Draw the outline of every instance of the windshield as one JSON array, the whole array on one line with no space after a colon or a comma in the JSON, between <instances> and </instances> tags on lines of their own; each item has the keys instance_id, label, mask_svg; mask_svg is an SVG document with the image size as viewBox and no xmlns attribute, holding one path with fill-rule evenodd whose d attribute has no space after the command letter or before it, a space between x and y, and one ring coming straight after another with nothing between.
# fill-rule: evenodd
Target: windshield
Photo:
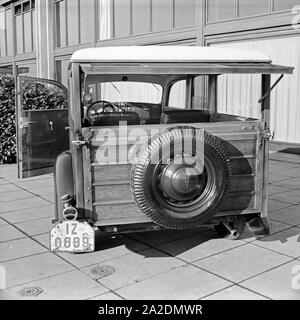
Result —
<instances>
[{"instance_id":1,"label":"windshield","mask_svg":"<svg viewBox=\"0 0 300 320\"><path fill-rule=\"evenodd\" d=\"M153 124L158 124L160 121L162 105L161 105L163 90L162 85L151 82L128 81L127 76L122 76L122 80L112 81L105 80L100 82L98 78L84 78L82 89L82 100L84 120L84 124L89 125L118 125L120 121L126 121L128 125ZM114 77L109 77L113 80Z\"/></svg>"},{"instance_id":2,"label":"windshield","mask_svg":"<svg viewBox=\"0 0 300 320\"><path fill-rule=\"evenodd\" d=\"M93 84L88 85L87 90L89 95L91 95L93 103L95 101L102 100L119 103L133 102L148 103L157 104L161 103L162 95L162 89L161 85L152 83L139 82L121 81L115 82L109 82Z\"/></svg>"}]
</instances>

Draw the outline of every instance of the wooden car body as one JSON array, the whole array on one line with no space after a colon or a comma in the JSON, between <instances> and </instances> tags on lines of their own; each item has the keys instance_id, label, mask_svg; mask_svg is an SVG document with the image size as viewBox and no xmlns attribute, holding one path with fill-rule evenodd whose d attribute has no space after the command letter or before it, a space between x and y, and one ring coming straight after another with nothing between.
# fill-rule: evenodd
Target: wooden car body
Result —
<instances>
[{"instance_id":1,"label":"wooden car body","mask_svg":"<svg viewBox=\"0 0 300 320\"><path fill-rule=\"evenodd\" d=\"M55 221L62 219L64 204L60 199L68 193L70 201L78 212L77 219L84 220L101 230L113 233L152 230L164 228L142 213L133 196L130 181L132 165L128 155L134 156L140 145L147 142L152 136L167 128L186 125L202 129L218 138L230 160L231 176L229 191L222 200L217 213L208 220L205 224L217 224L221 221L239 216L245 216L250 225L255 233L258 219L263 228L258 228L260 233L268 233L270 229L267 202L268 164L270 129L270 104L271 74L292 74L292 68L274 65L266 55L253 52L229 51L217 52L221 49L181 47L181 49L172 47L142 49L134 47L129 48L99 48L79 51L73 55L69 69L69 119L67 124L69 137L69 150L59 155L56 163L55 176ZM163 113L167 105L172 84L182 79L186 80L186 96L185 107L187 112L196 105L191 103L196 84L194 80L196 76L205 76L205 80L200 85L206 98L208 116L205 121L166 123L146 123L135 125L128 125L125 130L121 125L105 127L83 124L83 92L86 81L114 81L118 80L151 82L161 84L163 91L159 113ZM222 74L260 74L262 79L261 92L262 99L260 117L256 119L218 113L217 102L217 89L218 77ZM100 157L105 152L114 156L110 159ZM38 173L46 172L50 167L34 170ZM19 119L24 119L24 110L19 110ZM33 175L27 167L25 176ZM19 128L19 138L24 135ZM23 166L19 165L21 174ZM22 105L21 97L18 104Z\"/></svg>"}]
</instances>

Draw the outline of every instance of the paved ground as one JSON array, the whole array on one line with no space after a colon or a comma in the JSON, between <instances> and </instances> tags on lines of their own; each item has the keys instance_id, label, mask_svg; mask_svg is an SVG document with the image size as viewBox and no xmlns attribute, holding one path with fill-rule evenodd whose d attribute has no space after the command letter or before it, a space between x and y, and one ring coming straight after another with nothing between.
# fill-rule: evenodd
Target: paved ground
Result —
<instances>
[{"instance_id":1,"label":"paved ground","mask_svg":"<svg viewBox=\"0 0 300 320\"><path fill-rule=\"evenodd\" d=\"M278 161L270 161L270 193L269 202L273 228L273 235L256 239L248 232L244 234L243 239L233 242L221 239L211 230L207 229L199 231L167 231L142 234L134 234L111 239L103 236L97 236L97 251L89 254L51 254L48 249L48 232L50 228L53 209L53 200L52 179L50 175L23 180L16 179L16 167L12 165L0 165L0 273L5 266L7 285L7 290L0 290L0 299L96 299L100 300L113 299L293 299L300 299L300 158L283 158ZM111 275L99 279L95 277L95 266L114 271ZM21 295L29 287L39 287L42 292L36 297L28 297Z\"/></svg>"}]
</instances>

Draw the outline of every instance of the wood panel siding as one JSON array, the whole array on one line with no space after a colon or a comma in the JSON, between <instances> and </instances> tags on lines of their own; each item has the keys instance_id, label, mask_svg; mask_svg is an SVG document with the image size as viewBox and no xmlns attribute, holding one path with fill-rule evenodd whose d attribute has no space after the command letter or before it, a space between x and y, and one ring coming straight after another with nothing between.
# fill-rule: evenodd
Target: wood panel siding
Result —
<instances>
[{"instance_id":1,"label":"wood panel siding","mask_svg":"<svg viewBox=\"0 0 300 320\"><path fill-rule=\"evenodd\" d=\"M225 21L243 18L248 17L262 16L267 14L271 15L277 12L287 11L291 11L294 6L300 5L300 0L210 0L206 2L207 23L211 23Z\"/></svg>"},{"instance_id":2,"label":"wood panel siding","mask_svg":"<svg viewBox=\"0 0 300 320\"><path fill-rule=\"evenodd\" d=\"M95 2L94 0L85 0L83 1L79 1L80 23L80 43L92 43L95 39L94 31L95 27L95 14L94 16L95 8L94 6Z\"/></svg>"},{"instance_id":3,"label":"wood panel siding","mask_svg":"<svg viewBox=\"0 0 300 320\"><path fill-rule=\"evenodd\" d=\"M273 7L275 12L276 11L291 10L294 6L299 5L300 5L300 1L298 0L274 0Z\"/></svg>"},{"instance_id":4,"label":"wood panel siding","mask_svg":"<svg viewBox=\"0 0 300 320\"><path fill-rule=\"evenodd\" d=\"M267 13L270 11L270 1L268 0L239 0L237 13L238 11L238 17L244 17Z\"/></svg>"},{"instance_id":5,"label":"wood panel siding","mask_svg":"<svg viewBox=\"0 0 300 320\"><path fill-rule=\"evenodd\" d=\"M24 53L28 53L33 51L33 37L32 18L32 14L29 10L29 12L24 13L23 17L24 33Z\"/></svg>"},{"instance_id":6,"label":"wood panel siding","mask_svg":"<svg viewBox=\"0 0 300 320\"><path fill-rule=\"evenodd\" d=\"M139 34L143 34L149 32L150 32L151 28L150 13L150 1L148 0L132 0L132 33L136 35Z\"/></svg>"},{"instance_id":7,"label":"wood panel siding","mask_svg":"<svg viewBox=\"0 0 300 320\"><path fill-rule=\"evenodd\" d=\"M79 32L80 30L79 25L80 27L79 19L80 15L79 14L79 0L73 0L67 2L67 29L68 41L68 45L75 45L80 43L79 41L80 37Z\"/></svg>"},{"instance_id":8,"label":"wood panel siding","mask_svg":"<svg viewBox=\"0 0 300 320\"><path fill-rule=\"evenodd\" d=\"M232 193L228 195L222 200L222 204L219 210L221 212L231 211L235 211L238 213L237 214L242 212L246 210L249 210L254 209L255 200L255 196L250 194L249 192L244 192L246 193Z\"/></svg>"},{"instance_id":9,"label":"wood panel siding","mask_svg":"<svg viewBox=\"0 0 300 320\"><path fill-rule=\"evenodd\" d=\"M127 180L129 184L129 178L131 167L131 165L125 164L126 165L118 164L116 165L95 165L92 167L92 171L93 183L100 183L104 184L105 183L109 185L111 182L111 184L115 182Z\"/></svg>"},{"instance_id":10,"label":"wood panel siding","mask_svg":"<svg viewBox=\"0 0 300 320\"><path fill-rule=\"evenodd\" d=\"M87 0L83 1L75 0L63 0L55 3L55 24L56 46L57 48L90 43L93 47L96 40L101 41L108 41L116 39L125 39L138 37L142 35L151 36L152 32L157 42L160 33L169 32L179 33L181 29L186 33L186 28L190 27L195 28L195 10L196 0L108 0ZM197 37L195 29L193 31L193 38ZM190 32L187 32L187 36L190 40ZM167 36L169 42L171 39Z\"/></svg>"},{"instance_id":11,"label":"wood panel siding","mask_svg":"<svg viewBox=\"0 0 300 320\"><path fill-rule=\"evenodd\" d=\"M245 157L235 157L234 159L232 156L230 160L232 173L234 175L244 175L242 174L248 175L253 173L254 171L255 173L256 160L254 155L252 156L247 158Z\"/></svg>"},{"instance_id":12,"label":"wood panel siding","mask_svg":"<svg viewBox=\"0 0 300 320\"><path fill-rule=\"evenodd\" d=\"M123 163L130 163L138 147L144 144L149 139L138 139L137 138L138 142L131 142L125 139L120 141L120 138L117 145L113 143L110 144L108 141L102 142L104 143L99 142L96 144L91 146L91 157L93 162L101 165ZM228 154L232 157L239 158L240 156L244 158L247 156L255 156L256 144L256 140L237 140L225 141L221 134L217 136L222 139L222 143L226 150Z\"/></svg>"},{"instance_id":13,"label":"wood panel siding","mask_svg":"<svg viewBox=\"0 0 300 320\"><path fill-rule=\"evenodd\" d=\"M6 23L5 14L5 10L4 10L0 8L0 57L5 57L7 54L6 34Z\"/></svg>"},{"instance_id":14,"label":"wood panel siding","mask_svg":"<svg viewBox=\"0 0 300 320\"><path fill-rule=\"evenodd\" d=\"M55 2L55 29L56 45L58 47L63 47L67 46L68 42L67 27L67 5L66 1Z\"/></svg>"},{"instance_id":15,"label":"wood panel siding","mask_svg":"<svg viewBox=\"0 0 300 320\"><path fill-rule=\"evenodd\" d=\"M98 185L93 187L93 199L97 199L97 202L106 201L124 200L128 200L132 199L132 194L130 188L129 183L124 181L123 184L121 181L119 184L103 185Z\"/></svg>"},{"instance_id":16,"label":"wood panel siding","mask_svg":"<svg viewBox=\"0 0 300 320\"><path fill-rule=\"evenodd\" d=\"M170 0L152 0L152 27L152 31L157 31L170 30L172 27L172 4Z\"/></svg>"},{"instance_id":17,"label":"wood panel siding","mask_svg":"<svg viewBox=\"0 0 300 320\"><path fill-rule=\"evenodd\" d=\"M289 32L290 34L294 33L292 26L292 22L295 17L296 13L291 10L300 4L300 0L218 0L207 0L205 9L206 17L203 33L205 38L211 36L213 37L219 34L221 37L225 37L230 33L235 32L240 33L244 31L247 32L252 32L254 37L257 38L257 32L265 30L267 28L274 28L288 26Z\"/></svg>"},{"instance_id":18,"label":"wood panel siding","mask_svg":"<svg viewBox=\"0 0 300 320\"><path fill-rule=\"evenodd\" d=\"M16 29L16 52L17 54L21 54L24 53L24 40L23 19L22 15L19 15L15 17Z\"/></svg>"},{"instance_id":19,"label":"wood panel siding","mask_svg":"<svg viewBox=\"0 0 300 320\"><path fill-rule=\"evenodd\" d=\"M235 17L235 7L236 1L234 0L208 0L210 1L206 1L207 19L208 22L222 21L227 20L234 19Z\"/></svg>"},{"instance_id":20,"label":"wood panel siding","mask_svg":"<svg viewBox=\"0 0 300 320\"><path fill-rule=\"evenodd\" d=\"M116 163L103 165L96 156L96 152L102 145L106 141L105 148L113 150L117 144L116 149L126 151L133 147L135 143L126 144L127 139L120 133L119 128L111 127L106 133L114 134L117 138L109 143L107 139L103 140L104 131L96 128L90 128L94 133L91 140L91 177L92 199L94 218L98 225L120 224L148 221L148 218L144 217L135 203L130 188L130 180L131 164L128 160L121 164ZM255 189L257 183L256 166L257 145L260 137L259 130L260 125L256 122L251 121L240 123L216 123L192 124L196 127L202 127L209 132L219 137L230 159L232 171L231 184L229 192L223 201L220 211L236 211L245 212L245 210L254 210L257 196ZM147 125L143 127L145 135L155 128L170 127L175 125ZM249 131L244 131L247 126Z\"/></svg>"},{"instance_id":21,"label":"wood panel siding","mask_svg":"<svg viewBox=\"0 0 300 320\"><path fill-rule=\"evenodd\" d=\"M191 26L195 25L195 19L196 21L195 13L196 1L198 0L174 0L174 26L177 28L182 27Z\"/></svg>"},{"instance_id":22,"label":"wood panel siding","mask_svg":"<svg viewBox=\"0 0 300 320\"><path fill-rule=\"evenodd\" d=\"M7 56L12 56L14 55L13 30L13 25L12 14L11 9L6 9L5 12L5 20L6 26L5 24L6 30L6 42L7 52L6 50Z\"/></svg>"},{"instance_id":23,"label":"wood panel siding","mask_svg":"<svg viewBox=\"0 0 300 320\"><path fill-rule=\"evenodd\" d=\"M131 0L114 0L114 34L116 38L125 37L130 35L131 33Z\"/></svg>"},{"instance_id":24,"label":"wood panel siding","mask_svg":"<svg viewBox=\"0 0 300 320\"><path fill-rule=\"evenodd\" d=\"M133 203L117 204L107 204L96 206L94 208L94 220L100 222L101 225L118 224L124 224L132 222L136 223L139 222L145 222L150 221L140 210L134 202Z\"/></svg>"}]
</instances>

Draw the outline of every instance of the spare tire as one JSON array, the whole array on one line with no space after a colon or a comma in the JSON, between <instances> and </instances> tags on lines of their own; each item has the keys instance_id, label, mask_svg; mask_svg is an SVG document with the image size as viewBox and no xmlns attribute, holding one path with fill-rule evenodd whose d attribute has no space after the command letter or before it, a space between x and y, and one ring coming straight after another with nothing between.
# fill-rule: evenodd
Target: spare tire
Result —
<instances>
[{"instance_id":1,"label":"spare tire","mask_svg":"<svg viewBox=\"0 0 300 320\"><path fill-rule=\"evenodd\" d=\"M182 229L198 227L208 221L217 211L224 196L229 188L231 171L229 159L224 150L218 138L199 128L183 126L170 128L162 131L151 139L138 150L131 169L131 191L138 206L145 215L161 226L173 229Z\"/></svg>"}]
</instances>

